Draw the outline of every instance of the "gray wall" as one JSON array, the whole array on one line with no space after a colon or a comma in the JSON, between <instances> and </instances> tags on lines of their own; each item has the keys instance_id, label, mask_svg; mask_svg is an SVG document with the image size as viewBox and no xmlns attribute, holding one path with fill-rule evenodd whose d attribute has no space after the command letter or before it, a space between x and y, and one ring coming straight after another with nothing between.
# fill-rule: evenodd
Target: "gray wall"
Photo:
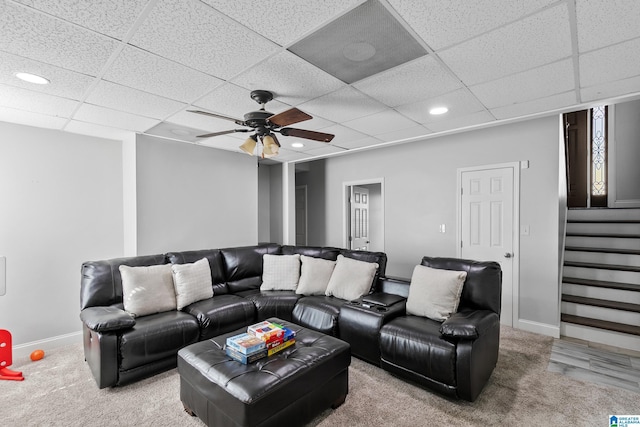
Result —
<instances>
[{"instance_id":1,"label":"gray wall","mask_svg":"<svg viewBox=\"0 0 640 427\"><path fill-rule=\"evenodd\" d=\"M258 172L256 157L197 145L174 142L141 134L137 140L137 239L138 255L164 252L249 245L256 244L258 240L257 193Z\"/></svg>"},{"instance_id":2,"label":"gray wall","mask_svg":"<svg viewBox=\"0 0 640 427\"><path fill-rule=\"evenodd\" d=\"M616 184L615 192L617 201L628 202L636 202L632 206L639 206L640 198L640 167L637 166L640 162L640 100L637 101L615 104L615 155L616 163L614 172L616 176L615 180Z\"/></svg>"},{"instance_id":3,"label":"gray wall","mask_svg":"<svg viewBox=\"0 0 640 427\"><path fill-rule=\"evenodd\" d=\"M279 164L270 166L270 211L271 217L270 224L270 242L283 244L283 224L282 220L283 214L283 167Z\"/></svg>"},{"instance_id":4,"label":"gray wall","mask_svg":"<svg viewBox=\"0 0 640 427\"><path fill-rule=\"evenodd\" d=\"M558 327L558 235L559 229L558 174L558 117L554 116L446 136L385 148L324 159L317 167L312 164L305 181L308 187L310 203L322 210L323 216L316 217L317 225L309 217L309 228L324 233L324 239L317 235L312 244L338 246L343 246L342 228L343 210L342 194L344 182L372 179L383 177L385 181L385 251L388 255L387 275L410 277L413 268L423 255L456 256L456 189L458 168L528 160L531 168L522 170L520 184L521 189L520 210L521 225L530 225L530 235L520 237L520 264L519 313L522 320ZM446 224L447 233L439 233L439 224Z\"/></svg>"},{"instance_id":5,"label":"gray wall","mask_svg":"<svg viewBox=\"0 0 640 427\"><path fill-rule=\"evenodd\" d=\"M327 238L326 232L328 225L325 220L326 210L325 199L326 195L324 183L325 181L325 159L304 163L304 168L295 174L295 186L307 185L307 241L309 246L321 246L326 244ZM343 225L339 224L340 228Z\"/></svg>"},{"instance_id":6,"label":"gray wall","mask_svg":"<svg viewBox=\"0 0 640 427\"><path fill-rule=\"evenodd\" d=\"M14 346L80 331L79 310L80 266L83 261L121 256L123 249L122 160L121 143L116 141L0 122L0 255L7 256L7 294L0 297L0 328L7 329L12 333Z\"/></svg>"},{"instance_id":7,"label":"gray wall","mask_svg":"<svg viewBox=\"0 0 640 427\"><path fill-rule=\"evenodd\" d=\"M271 242L271 178L271 167L266 165L262 165L258 164L258 181L257 185L258 197L258 242Z\"/></svg>"}]
</instances>

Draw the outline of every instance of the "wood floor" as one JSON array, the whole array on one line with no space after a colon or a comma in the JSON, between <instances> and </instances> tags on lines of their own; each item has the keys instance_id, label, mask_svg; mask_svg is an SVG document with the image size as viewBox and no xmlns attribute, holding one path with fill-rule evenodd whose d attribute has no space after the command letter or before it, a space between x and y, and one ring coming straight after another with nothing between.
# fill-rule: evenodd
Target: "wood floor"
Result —
<instances>
[{"instance_id":1,"label":"wood floor","mask_svg":"<svg viewBox=\"0 0 640 427\"><path fill-rule=\"evenodd\" d=\"M614 348L570 338L562 338L554 341L547 371L559 373L579 380L609 385L640 393L640 351L636 351Z\"/></svg>"}]
</instances>

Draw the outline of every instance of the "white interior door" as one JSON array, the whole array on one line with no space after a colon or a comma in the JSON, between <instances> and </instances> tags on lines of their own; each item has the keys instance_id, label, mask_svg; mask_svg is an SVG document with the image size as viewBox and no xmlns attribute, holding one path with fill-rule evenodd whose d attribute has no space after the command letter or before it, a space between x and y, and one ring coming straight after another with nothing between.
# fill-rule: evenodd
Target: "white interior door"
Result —
<instances>
[{"instance_id":1,"label":"white interior door","mask_svg":"<svg viewBox=\"0 0 640 427\"><path fill-rule=\"evenodd\" d=\"M350 199L350 248L354 250L368 250L370 241L369 238L369 189L352 185Z\"/></svg>"},{"instance_id":2,"label":"white interior door","mask_svg":"<svg viewBox=\"0 0 640 427\"><path fill-rule=\"evenodd\" d=\"M460 181L461 187L459 211L461 241L460 258L487 261L496 261L501 265L503 276L501 323L512 326L514 322L514 304L518 304L514 299L514 236L514 220L516 221L514 209L514 175L516 171L514 167L500 167L483 169L465 170L460 173Z\"/></svg>"}]
</instances>

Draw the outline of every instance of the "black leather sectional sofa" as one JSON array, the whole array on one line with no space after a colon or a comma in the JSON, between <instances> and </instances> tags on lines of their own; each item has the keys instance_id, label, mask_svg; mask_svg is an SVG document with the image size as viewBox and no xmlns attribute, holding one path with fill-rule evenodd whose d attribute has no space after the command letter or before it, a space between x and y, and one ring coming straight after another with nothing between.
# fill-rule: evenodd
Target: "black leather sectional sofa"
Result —
<instances>
[{"instance_id":1,"label":"black leather sectional sofa","mask_svg":"<svg viewBox=\"0 0 640 427\"><path fill-rule=\"evenodd\" d=\"M409 292L409 281L385 277L386 254L378 252L357 251L328 247L292 246L273 244L262 244L254 246L181 252L86 262L82 265L81 293L80 297L85 357L99 388L123 385L176 367L178 350L188 345L226 333L271 317L277 317L349 342L353 355L383 368L397 375L449 396L474 401L489 378L497 362L500 326L501 271L497 263L444 258L423 258L422 265L440 269L468 271L458 310L444 322L407 314L404 305ZM339 255L379 265L370 294L391 297L387 305L369 304L364 300L349 301L330 296L304 296L291 291L260 291L264 254L281 255L297 254L333 260ZM145 266L192 263L206 257L211 270L213 297L186 306L180 311L174 310L134 318L123 309L123 291L119 265Z\"/></svg>"}]
</instances>

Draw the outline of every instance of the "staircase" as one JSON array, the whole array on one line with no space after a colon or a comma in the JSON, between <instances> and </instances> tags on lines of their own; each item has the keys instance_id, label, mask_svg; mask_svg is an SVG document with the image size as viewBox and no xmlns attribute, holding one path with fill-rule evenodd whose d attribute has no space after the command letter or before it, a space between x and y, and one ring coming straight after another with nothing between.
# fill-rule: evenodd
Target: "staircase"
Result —
<instances>
[{"instance_id":1,"label":"staircase","mask_svg":"<svg viewBox=\"0 0 640 427\"><path fill-rule=\"evenodd\" d=\"M568 213L564 260L561 306L561 335L640 351L640 209L570 209Z\"/></svg>"}]
</instances>

